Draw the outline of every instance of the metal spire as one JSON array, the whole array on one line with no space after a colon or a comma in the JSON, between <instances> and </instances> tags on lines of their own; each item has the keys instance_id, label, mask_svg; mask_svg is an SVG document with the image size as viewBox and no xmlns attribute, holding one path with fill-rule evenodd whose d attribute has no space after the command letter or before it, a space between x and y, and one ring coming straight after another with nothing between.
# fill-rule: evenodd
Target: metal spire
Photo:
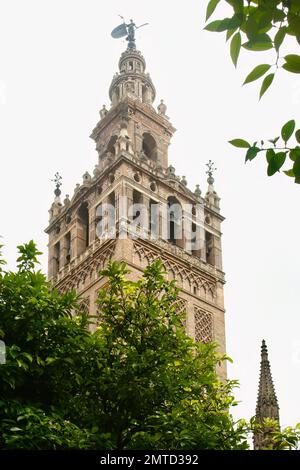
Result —
<instances>
[{"instance_id":1,"label":"metal spire","mask_svg":"<svg viewBox=\"0 0 300 470\"><path fill-rule=\"evenodd\" d=\"M62 185L62 178L58 172L54 175L54 179L50 180L55 183L55 188L54 193L57 198L59 198L61 194L61 189L60 189Z\"/></svg>"},{"instance_id":2,"label":"metal spire","mask_svg":"<svg viewBox=\"0 0 300 470\"><path fill-rule=\"evenodd\" d=\"M207 181L209 185L213 185L214 181L213 175L217 169L216 167L215 169L214 162L212 160L208 160L210 161L206 164L207 168L206 175L207 173L208 177Z\"/></svg>"}]
</instances>

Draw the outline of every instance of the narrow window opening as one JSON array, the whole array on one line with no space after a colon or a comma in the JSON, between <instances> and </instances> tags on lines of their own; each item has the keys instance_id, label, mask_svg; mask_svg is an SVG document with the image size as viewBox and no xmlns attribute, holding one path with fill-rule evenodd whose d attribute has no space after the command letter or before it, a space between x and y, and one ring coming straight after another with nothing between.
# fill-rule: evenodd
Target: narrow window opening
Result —
<instances>
[{"instance_id":1,"label":"narrow window opening","mask_svg":"<svg viewBox=\"0 0 300 470\"><path fill-rule=\"evenodd\" d=\"M60 266L60 242L57 242L54 246L54 265L53 270L54 270L53 274L55 275L59 272Z\"/></svg>"},{"instance_id":2,"label":"narrow window opening","mask_svg":"<svg viewBox=\"0 0 300 470\"><path fill-rule=\"evenodd\" d=\"M68 232L65 237L66 251L66 264L69 264L71 259L71 232Z\"/></svg>"},{"instance_id":3,"label":"narrow window opening","mask_svg":"<svg viewBox=\"0 0 300 470\"><path fill-rule=\"evenodd\" d=\"M157 161L157 145L155 140L152 135L148 133L144 133L143 136L143 146L142 144L143 151L147 158L153 161Z\"/></svg>"},{"instance_id":4,"label":"narrow window opening","mask_svg":"<svg viewBox=\"0 0 300 470\"><path fill-rule=\"evenodd\" d=\"M214 265L214 252L213 247L214 243L214 239L213 235L209 232L206 231L205 233L206 251L206 260L208 264Z\"/></svg>"},{"instance_id":5,"label":"narrow window opening","mask_svg":"<svg viewBox=\"0 0 300 470\"><path fill-rule=\"evenodd\" d=\"M80 241L79 254L83 253L85 250L89 245L89 212L87 203L83 203L80 207L78 211L79 220L80 228Z\"/></svg>"}]
</instances>

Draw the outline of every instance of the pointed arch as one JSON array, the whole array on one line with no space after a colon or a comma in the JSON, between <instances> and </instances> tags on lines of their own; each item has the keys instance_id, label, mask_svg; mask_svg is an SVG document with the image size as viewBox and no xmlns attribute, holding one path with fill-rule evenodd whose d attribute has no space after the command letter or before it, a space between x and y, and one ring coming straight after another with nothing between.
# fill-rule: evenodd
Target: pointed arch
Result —
<instances>
[{"instance_id":1,"label":"pointed arch","mask_svg":"<svg viewBox=\"0 0 300 470\"><path fill-rule=\"evenodd\" d=\"M147 158L151 160L156 162L157 160L157 145L156 141L153 136L150 133L146 132L143 135L142 149Z\"/></svg>"}]
</instances>

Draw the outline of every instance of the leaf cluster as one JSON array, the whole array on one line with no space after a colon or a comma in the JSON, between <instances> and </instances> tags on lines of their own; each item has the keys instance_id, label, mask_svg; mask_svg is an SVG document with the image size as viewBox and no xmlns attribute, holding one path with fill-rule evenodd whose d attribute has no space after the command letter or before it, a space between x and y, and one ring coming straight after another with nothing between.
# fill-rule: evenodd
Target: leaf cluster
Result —
<instances>
[{"instance_id":1,"label":"leaf cluster","mask_svg":"<svg viewBox=\"0 0 300 470\"><path fill-rule=\"evenodd\" d=\"M206 25L205 29L214 32L226 32L226 40L231 39L230 46L230 52L233 63L237 66L238 59L242 48L251 52L274 50L275 55L274 64L261 64L254 68L245 79L244 84L250 83L264 76L260 91L260 99L264 94L273 82L277 69L281 68L292 73L300 74L300 55L292 54L286 54L280 62L280 51L281 47L289 36L294 38L299 46L300 42L300 0L224 0L221 2L231 6L233 15L229 18L224 18L220 20L215 20ZM206 20L211 17L221 0L210 0L207 7Z\"/></svg>"},{"instance_id":2,"label":"leaf cluster","mask_svg":"<svg viewBox=\"0 0 300 470\"><path fill-rule=\"evenodd\" d=\"M262 140L259 145L257 141L252 144L243 139L232 139L229 143L236 147L247 149L245 161L250 161L257 157L260 153L265 153L267 164L267 172L268 176L272 176L281 170L288 158L291 162L292 167L283 171L288 176L294 178L295 183L300 184L300 145L293 147L288 147L288 142L293 135L297 143L300 144L300 129L296 130L296 124L294 120L290 120L282 127L280 136L268 140L268 145Z\"/></svg>"}]
</instances>

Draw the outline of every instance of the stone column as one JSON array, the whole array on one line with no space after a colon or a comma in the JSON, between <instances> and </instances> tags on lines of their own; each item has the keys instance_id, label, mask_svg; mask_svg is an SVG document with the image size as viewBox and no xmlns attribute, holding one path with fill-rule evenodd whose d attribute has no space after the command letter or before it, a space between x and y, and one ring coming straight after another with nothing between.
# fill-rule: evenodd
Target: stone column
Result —
<instances>
[{"instance_id":1,"label":"stone column","mask_svg":"<svg viewBox=\"0 0 300 470\"><path fill-rule=\"evenodd\" d=\"M50 245L52 246L49 245L48 252L48 276L50 279L54 277L56 274L56 265L54 244Z\"/></svg>"},{"instance_id":2,"label":"stone column","mask_svg":"<svg viewBox=\"0 0 300 470\"><path fill-rule=\"evenodd\" d=\"M142 150L142 145L143 141L142 136L140 130L140 124L135 123L135 129L134 144L136 153L139 154Z\"/></svg>"},{"instance_id":3,"label":"stone column","mask_svg":"<svg viewBox=\"0 0 300 470\"><path fill-rule=\"evenodd\" d=\"M184 223L184 212L182 206L181 207L181 213L182 214L178 213L178 220L176 216L175 217L175 222L177 226L175 229L175 237L177 234L178 232L179 237L176 241L176 245L181 248L184 249L185 247L185 242Z\"/></svg>"},{"instance_id":4,"label":"stone column","mask_svg":"<svg viewBox=\"0 0 300 470\"><path fill-rule=\"evenodd\" d=\"M140 216L141 222L142 231L145 238L149 238L150 218L149 210L150 202L150 197L147 195L143 193L142 196L142 208Z\"/></svg>"},{"instance_id":5,"label":"stone column","mask_svg":"<svg viewBox=\"0 0 300 470\"><path fill-rule=\"evenodd\" d=\"M192 303L191 302L187 302L186 307L186 332L189 337L194 338L195 333L195 324L194 311L194 307Z\"/></svg>"},{"instance_id":6,"label":"stone column","mask_svg":"<svg viewBox=\"0 0 300 470\"><path fill-rule=\"evenodd\" d=\"M124 215L122 216L126 217L126 220L127 222L132 219L132 216L130 216L130 211L132 211L133 199L133 187L128 185L126 185L125 188L124 196L126 200L126 214L124 209Z\"/></svg>"},{"instance_id":7,"label":"stone column","mask_svg":"<svg viewBox=\"0 0 300 470\"><path fill-rule=\"evenodd\" d=\"M213 239L213 245L214 257L215 265L218 269L222 270L222 255L221 238L219 237L214 236Z\"/></svg>"},{"instance_id":8,"label":"stone column","mask_svg":"<svg viewBox=\"0 0 300 470\"><path fill-rule=\"evenodd\" d=\"M149 208L149 234L152 239L155 240L159 239L160 233L160 216L161 218L160 211L160 204L153 201L153 203L151 206L151 201L150 199Z\"/></svg>"},{"instance_id":9,"label":"stone column","mask_svg":"<svg viewBox=\"0 0 300 470\"><path fill-rule=\"evenodd\" d=\"M60 244L60 253L59 257L60 259L59 264L60 262L60 268L64 267L67 263L68 246L67 245L66 235L65 235L59 239Z\"/></svg>"},{"instance_id":10,"label":"stone column","mask_svg":"<svg viewBox=\"0 0 300 470\"><path fill-rule=\"evenodd\" d=\"M160 203L160 235L163 240L167 241L168 239L168 208L166 202L162 202L164 203Z\"/></svg>"},{"instance_id":11,"label":"stone column","mask_svg":"<svg viewBox=\"0 0 300 470\"><path fill-rule=\"evenodd\" d=\"M191 254L192 252L192 240L193 236L192 229L192 215L190 209L188 205L184 205L182 210L183 218L183 249L189 253Z\"/></svg>"},{"instance_id":12,"label":"stone column","mask_svg":"<svg viewBox=\"0 0 300 470\"><path fill-rule=\"evenodd\" d=\"M130 196L129 187L127 188L124 182L120 183L115 189L115 206L116 228L120 238L127 238L128 209L128 199Z\"/></svg>"},{"instance_id":13,"label":"stone column","mask_svg":"<svg viewBox=\"0 0 300 470\"><path fill-rule=\"evenodd\" d=\"M96 219L96 207L93 207L89 212L89 243L91 244L95 241L96 237L96 227L95 223Z\"/></svg>"},{"instance_id":14,"label":"stone column","mask_svg":"<svg viewBox=\"0 0 300 470\"><path fill-rule=\"evenodd\" d=\"M76 257L80 256L85 250L86 249L85 238L85 226L83 226L81 219L78 217L76 217L74 231L73 243L74 255Z\"/></svg>"}]
</instances>

